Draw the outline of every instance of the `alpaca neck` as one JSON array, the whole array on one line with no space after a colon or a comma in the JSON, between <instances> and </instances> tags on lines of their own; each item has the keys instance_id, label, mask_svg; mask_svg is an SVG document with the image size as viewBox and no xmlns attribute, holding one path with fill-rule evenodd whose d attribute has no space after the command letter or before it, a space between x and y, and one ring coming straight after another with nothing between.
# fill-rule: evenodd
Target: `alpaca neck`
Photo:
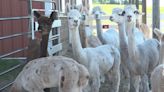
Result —
<instances>
[{"instance_id":1,"label":"alpaca neck","mask_svg":"<svg viewBox=\"0 0 164 92\"><path fill-rule=\"evenodd\" d=\"M123 49L127 48L127 38L125 30L125 23L122 23L118 24L119 31L119 35L120 45L120 49L125 50Z\"/></svg>"},{"instance_id":2,"label":"alpaca neck","mask_svg":"<svg viewBox=\"0 0 164 92\"><path fill-rule=\"evenodd\" d=\"M128 25L127 29L128 35L128 50L129 58L134 59L136 56L136 51L135 53L136 49L136 44L135 39L134 30L135 24L131 24L133 25Z\"/></svg>"},{"instance_id":3,"label":"alpaca neck","mask_svg":"<svg viewBox=\"0 0 164 92\"><path fill-rule=\"evenodd\" d=\"M73 52L75 59L81 63L81 64L85 64L83 63L87 64L83 61L84 62L80 62L82 57L85 55L84 51L81 44L79 32L78 27L71 29L72 33L72 46Z\"/></svg>"},{"instance_id":4,"label":"alpaca neck","mask_svg":"<svg viewBox=\"0 0 164 92\"><path fill-rule=\"evenodd\" d=\"M41 51L40 49L41 54L40 57L46 57L47 55L47 50L48 44L49 32L48 34L42 35L41 48L40 47Z\"/></svg>"},{"instance_id":5,"label":"alpaca neck","mask_svg":"<svg viewBox=\"0 0 164 92\"><path fill-rule=\"evenodd\" d=\"M163 57L164 53L164 43L162 42L161 41L160 53L160 55L159 60L160 64L164 64L164 55Z\"/></svg>"},{"instance_id":6,"label":"alpaca neck","mask_svg":"<svg viewBox=\"0 0 164 92\"><path fill-rule=\"evenodd\" d=\"M96 19L96 23L97 33L98 37L103 44L106 42L103 40L102 33L103 32L102 29L101 20L100 19Z\"/></svg>"}]
</instances>

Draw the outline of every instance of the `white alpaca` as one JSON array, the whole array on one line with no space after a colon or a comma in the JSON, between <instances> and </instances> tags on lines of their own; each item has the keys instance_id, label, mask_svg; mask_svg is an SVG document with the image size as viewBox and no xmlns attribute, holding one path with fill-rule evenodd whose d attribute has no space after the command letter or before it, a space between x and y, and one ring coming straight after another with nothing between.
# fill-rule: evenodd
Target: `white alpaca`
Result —
<instances>
[{"instance_id":1,"label":"white alpaca","mask_svg":"<svg viewBox=\"0 0 164 92\"><path fill-rule=\"evenodd\" d=\"M104 13L101 9L101 8L97 6L98 7L94 7L92 11L92 13L94 16L96 20L97 34L100 40L103 44L112 44L117 47L119 47L119 39L118 32L114 29L112 28L104 32L102 31L101 18L101 17Z\"/></svg>"},{"instance_id":2,"label":"white alpaca","mask_svg":"<svg viewBox=\"0 0 164 92\"><path fill-rule=\"evenodd\" d=\"M132 77L138 75L140 75L142 80L141 82L143 87L143 92L149 92L148 81L147 75L151 75L150 74L155 67L157 66L159 58L159 42L155 39L153 39L147 40L142 43L138 45L136 43L135 38L136 34L135 36L136 18L137 10L130 5L127 5L125 8L123 14L124 12L126 28L128 36L128 49L129 61L126 63L130 71L131 78Z\"/></svg>"},{"instance_id":3,"label":"white alpaca","mask_svg":"<svg viewBox=\"0 0 164 92\"><path fill-rule=\"evenodd\" d=\"M164 55L163 57L164 53L164 33L163 33L157 29L154 29L154 32L158 37L160 41L160 57L159 62L160 62L158 66L154 69L151 75L151 80L152 92L163 92L164 90Z\"/></svg>"},{"instance_id":4,"label":"white alpaca","mask_svg":"<svg viewBox=\"0 0 164 92\"><path fill-rule=\"evenodd\" d=\"M121 76L120 85L119 92L129 92L130 88L130 82L129 77L130 79L129 72L126 66L126 62L124 61L127 61L128 57L128 53L127 46L128 42L127 44L127 37L125 27L125 22L123 14L122 16L123 9L119 8L115 8L112 10L112 14L111 14L109 19L113 22L116 22L118 24L119 36L120 48L119 46L120 50L121 60L122 61L120 67Z\"/></svg>"},{"instance_id":5,"label":"white alpaca","mask_svg":"<svg viewBox=\"0 0 164 92\"><path fill-rule=\"evenodd\" d=\"M114 92L118 92L120 80L120 74L119 70L120 64L120 55L118 49L111 45L105 45L99 46L95 48L82 48L80 40L78 27L79 27L81 15L79 11L75 9L70 10L70 11L68 15L69 20L68 20L70 28L72 35L72 45L74 58L80 63L86 66L91 74L90 75L90 82L91 92L99 92L100 84L100 77L102 77L106 74L108 74L110 82L111 80L112 82L111 86L111 91Z\"/></svg>"},{"instance_id":6,"label":"white alpaca","mask_svg":"<svg viewBox=\"0 0 164 92\"><path fill-rule=\"evenodd\" d=\"M44 92L43 89L46 88L55 87L59 87L59 92L82 92L82 89L87 86L89 78L89 73L87 69L82 65L77 63L75 60L61 56L52 56L54 57L49 57L41 58L33 60L28 63L27 64L19 74L15 80L11 88L10 92L25 92L23 91L32 92Z\"/></svg>"}]
</instances>

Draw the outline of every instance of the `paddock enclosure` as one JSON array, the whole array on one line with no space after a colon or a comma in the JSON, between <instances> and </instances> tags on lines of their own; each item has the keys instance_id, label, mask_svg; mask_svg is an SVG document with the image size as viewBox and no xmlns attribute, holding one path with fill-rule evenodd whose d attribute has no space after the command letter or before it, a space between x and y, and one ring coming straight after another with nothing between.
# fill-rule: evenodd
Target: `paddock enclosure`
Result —
<instances>
[{"instance_id":1,"label":"paddock enclosure","mask_svg":"<svg viewBox=\"0 0 164 92\"><path fill-rule=\"evenodd\" d=\"M38 11L43 14L45 13L48 14L47 12L51 13L52 10L59 10L60 7L62 9L59 4L61 4L60 0L57 0L53 2L48 0L46 4L45 1L41 0L1 0L0 3L0 30L0 80L0 91L3 92L8 92L8 88L12 83L16 76L27 61L26 62L27 56L27 52L29 43L29 39L39 36L38 32L34 31L37 30L37 24L33 15L34 10ZM64 53L68 45L68 35L66 18L64 15L63 17L59 17L59 24L60 28L53 28L54 32L52 32L53 36L51 38L52 41L48 42L52 45L57 46L52 49L57 48L53 52L53 54L55 54L54 52L59 52L56 54L62 54ZM65 45L61 47L62 44L65 44ZM47 10L51 8L51 11ZM65 50L60 51L62 50L60 49L65 49ZM62 43L61 45L61 43L58 42L62 42ZM51 7L48 6L51 5Z\"/></svg>"},{"instance_id":2,"label":"paddock enclosure","mask_svg":"<svg viewBox=\"0 0 164 92\"><path fill-rule=\"evenodd\" d=\"M48 45L49 55L63 55L69 57L73 57L71 48L69 40L69 32L66 13L66 5L68 2L72 5L77 4L81 4L83 0L0 0L0 92L8 92L8 90L13 82L13 81L24 65L28 62L27 59L27 52L30 39L39 38L40 36L37 27L38 29L38 24L36 21L36 19L33 14L33 11L37 11L46 16L49 16L52 11L57 10L58 12L58 19L54 22L54 26L52 28L51 34L49 38L50 38ZM151 28L156 28L154 27L160 28L159 7L159 0L153 0L153 2L155 2L153 6L153 17L152 22L155 21ZM108 86L106 82L101 89L102 92L107 92L108 88L107 89ZM126 0L130 3L136 4L137 5L139 0ZM86 0L91 9L92 5L92 0ZM103 24L103 28L107 28L111 27L107 24ZM146 18L147 17L143 16L143 22L146 23ZM146 0L142 0L143 4L143 6L146 6L146 2L143 2ZM141 10L145 12L145 9ZM104 17L104 21L106 18L108 17Z\"/></svg>"}]
</instances>

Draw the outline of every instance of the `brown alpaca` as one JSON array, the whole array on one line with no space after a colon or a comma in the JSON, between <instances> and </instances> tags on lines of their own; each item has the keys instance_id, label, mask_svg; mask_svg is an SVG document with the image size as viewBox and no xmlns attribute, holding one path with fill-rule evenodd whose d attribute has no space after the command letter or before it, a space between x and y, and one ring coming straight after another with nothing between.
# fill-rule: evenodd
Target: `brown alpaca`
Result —
<instances>
[{"instance_id":1,"label":"brown alpaca","mask_svg":"<svg viewBox=\"0 0 164 92\"><path fill-rule=\"evenodd\" d=\"M50 31L52 27L52 24L55 19L57 19L56 15L57 17L57 12L55 12L55 11L51 13L50 17L47 17L39 14L38 12L34 11L34 14L37 19L39 25L38 30L40 30L41 36L42 34L41 47L41 53L40 57L46 57L47 56L47 52L48 40Z\"/></svg>"},{"instance_id":2,"label":"brown alpaca","mask_svg":"<svg viewBox=\"0 0 164 92\"><path fill-rule=\"evenodd\" d=\"M30 61L23 69L19 74L15 80L10 90L10 92L44 92L43 89L46 88L55 87L59 87L59 92L82 92L82 89L86 86L87 86L89 78L89 73L87 69L82 65L77 63L75 60L61 56L51 56L53 57L48 57L40 58Z\"/></svg>"},{"instance_id":3,"label":"brown alpaca","mask_svg":"<svg viewBox=\"0 0 164 92\"><path fill-rule=\"evenodd\" d=\"M41 57L46 57L47 55L47 50L48 42L49 32L50 32L53 21L56 19L57 12L52 12L49 18L38 13L39 12L34 11L34 14L37 19L38 23L39 23L39 27L38 28L39 32L41 35L41 40L37 38L33 40L31 38L29 42L28 50L27 54L28 60L29 61L33 59L35 59Z\"/></svg>"}]
</instances>

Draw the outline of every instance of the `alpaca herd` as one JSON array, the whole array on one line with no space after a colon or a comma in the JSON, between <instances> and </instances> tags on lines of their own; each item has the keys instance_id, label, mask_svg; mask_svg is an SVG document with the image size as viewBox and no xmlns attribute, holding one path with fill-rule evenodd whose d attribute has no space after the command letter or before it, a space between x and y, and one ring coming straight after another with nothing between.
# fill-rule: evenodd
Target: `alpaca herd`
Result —
<instances>
[{"instance_id":1,"label":"alpaca herd","mask_svg":"<svg viewBox=\"0 0 164 92\"><path fill-rule=\"evenodd\" d=\"M163 92L164 88L164 62L163 58L164 50L164 34L158 29L154 29L153 32L158 36L158 40L153 38L149 36L149 31L146 25L138 23L139 18L142 14L137 10L136 6L132 5L125 5L124 9L118 8L114 8L111 15L109 16L109 20L116 23L118 26L118 32L114 29L109 29L104 32L102 31L101 18L104 13L100 7L94 7L92 11L92 15L89 15L87 8L84 6L78 7L67 7L67 12L69 31L73 55L72 59L67 57L61 56L54 56L44 57L32 60L28 62L20 73L15 80L11 87L10 92L44 92L44 88L57 87L59 92L99 92L101 85L105 80L109 80L109 92L150 92L151 89L154 92ZM42 32L46 26L49 31L53 21L54 21L53 12L49 21L45 23L38 20L41 15L37 12L35 12L40 27L43 27ZM92 34L92 29L90 23L88 23L90 16L93 16L96 21L97 36ZM46 30L44 34L47 34ZM45 17L44 19L48 18L49 17ZM44 25L47 23L48 26ZM151 85L151 88L148 87ZM43 42L47 42L47 40ZM44 38L41 39L44 40ZM107 77L104 76L107 75Z\"/></svg>"}]
</instances>

